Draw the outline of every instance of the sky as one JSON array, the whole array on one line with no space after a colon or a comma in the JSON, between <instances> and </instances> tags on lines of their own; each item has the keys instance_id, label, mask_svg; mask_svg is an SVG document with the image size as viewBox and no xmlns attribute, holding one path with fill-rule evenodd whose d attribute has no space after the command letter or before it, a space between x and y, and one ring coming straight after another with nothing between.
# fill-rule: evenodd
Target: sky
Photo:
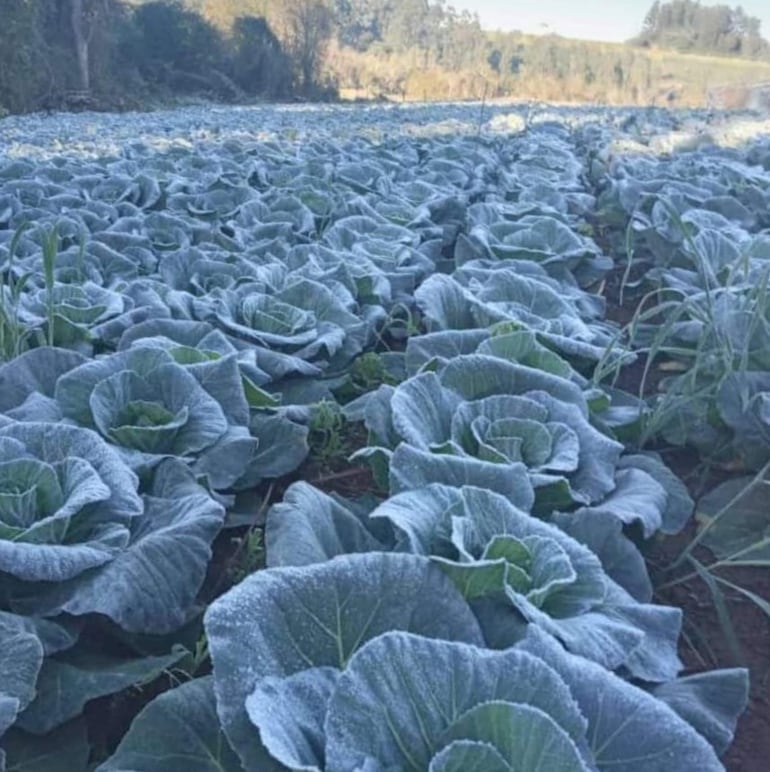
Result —
<instances>
[{"instance_id":1,"label":"sky","mask_svg":"<svg viewBox=\"0 0 770 772\"><path fill-rule=\"evenodd\" d=\"M519 30L530 33L554 33L569 37L609 41L621 41L629 39L640 31L647 12L654 0L453 0L450 4L459 10L466 9L478 13L483 27L488 29ZM763 36L770 40L770 0L721 0L722 4L742 6L746 13L761 19ZM721 3L703 0L703 5L713 5Z\"/></svg>"}]
</instances>

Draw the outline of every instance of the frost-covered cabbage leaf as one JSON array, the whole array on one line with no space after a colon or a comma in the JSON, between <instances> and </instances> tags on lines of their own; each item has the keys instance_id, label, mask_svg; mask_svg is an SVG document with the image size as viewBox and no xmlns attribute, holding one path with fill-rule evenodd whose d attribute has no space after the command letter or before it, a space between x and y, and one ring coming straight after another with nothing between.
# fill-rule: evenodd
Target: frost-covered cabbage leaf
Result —
<instances>
[{"instance_id":1,"label":"frost-covered cabbage leaf","mask_svg":"<svg viewBox=\"0 0 770 772\"><path fill-rule=\"evenodd\" d=\"M500 495L474 487L455 488L433 485L395 495L364 516L349 505L324 494L301 482L289 487L284 501L269 510L266 526L268 566L306 565L331 559L342 554L390 549L433 557L475 609L488 642L503 648L521 638L527 625L537 625L561 641L566 648L611 669L621 668L646 681L665 681L674 677L681 667L676 652L682 614L676 609L639 602L606 574L597 555L558 528L526 514ZM642 566L640 582L647 577Z\"/></svg>"},{"instance_id":2,"label":"frost-covered cabbage leaf","mask_svg":"<svg viewBox=\"0 0 770 772\"><path fill-rule=\"evenodd\" d=\"M590 296L577 290L567 291L557 282L549 277L526 275L515 269L474 269L467 266L452 277L439 274L431 276L415 291L415 299L432 331L501 327L532 330L540 341L566 358L577 363L594 363L606 356L611 346L613 357L620 358L625 356L616 330L594 318L601 310L601 304ZM634 358L625 352L626 359Z\"/></svg>"},{"instance_id":3,"label":"frost-covered cabbage leaf","mask_svg":"<svg viewBox=\"0 0 770 772\"><path fill-rule=\"evenodd\" d=\"M484 329L450 330L409 337L404 358L408 374L415 375L421 370L435 369L446 364L455 357L475 353L490 355L557 375L582 385L586 381L566 360L538 341L534 331L522 329L508 330L504 325L493 332Z\"/></svg>"},{"instance_id":4,"label":"frost-covered cabbage leaf","mask_svg":"<svg viewBox=\"0 0 770 772\"><path fill-rule=\"evenodd\" d=\"M270 754L252 725L247 710L247 697L267 678L301 677L310 667L327 681L331 671L343 669L361 645L389 630L404 630L426 636L483 645L483 636L473 613L449 579L426 559L409 555L374 554L347 556L319 565L269 570L255 573L212 604L206 612L205 625L213 663L218 714L227 737L247 768L271 769Z\"/></svg>"},{"instance_id":5,"label":"frost-covered cabbage leaf","mask_svg":"<svg viewBox=\"0 0 770 772\"><path fill-rule=\"evenodd\" d=\"M722 770L717 755L707 741L666 704L585 659L566 653L549 635L531 628L518 644L501 652L486 648L467 605L440 570L426 558L394 554L343 556L329 562L297 569L281 568L257 573L214 603L207 614L206 625L212 652L217 712L229 741L246 769L367 770L405 769L564 770Z\"/></svg>"},{"instance_id":6,"label":"frost-covered cabbage leaf","mask_svg":"<svg viewBox=\"0 0 770 772\"><path fill-rule=\"evenodd\" d=\"M197 772L243 772L244 768L228 743L218 721L213 689L213 677L207 676L187 683L166 692L147 705L137 716L112 757L97 768L99 772L124 772L128 770L142 770L146 772L164 772L172 768L189 769L193 763Z\"/></svg>"},{"instance_id":7,"label":"frost-covered cabbage leaf","mask_svg":"<svg viewBox=\"0 0 770 772\"><path fill-rule=\"evenodd\" d=\"M759 468L770 459L770 373L756 371L741 371L728 374L721 383L717 395L717 408L721 419L732 432L738 452L750 468Z\"/></svg>"},{"instance_id":8,"label":"frost-covered cabbage leaf","mask_svg":"<svg viewBox=\"0 0 770 772\"><path fill-rule=\"evenodd\" d=\"M27 622L24 618L4 612L0 612L0 738L15 722L18 716L34 699L36 692L36 684L44 656L44 646L33 625ZM0 769L4 769L2 749L0 751Z\"/></svg>"}]
</instances>

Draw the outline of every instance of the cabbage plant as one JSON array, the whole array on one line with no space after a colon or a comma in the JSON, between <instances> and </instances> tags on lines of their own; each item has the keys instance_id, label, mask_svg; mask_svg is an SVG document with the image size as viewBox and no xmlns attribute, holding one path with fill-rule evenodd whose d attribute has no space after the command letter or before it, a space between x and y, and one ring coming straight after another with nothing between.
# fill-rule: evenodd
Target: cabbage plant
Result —
<instances>
[{"instance_id":1,"label":"cabbage plant","mask_svg":"<svg viewBox=\"0 0 770 772\"><path fill-rule=\"evenodd\" d=\"M52 617L62 613L78 616L95 613L107 616L124 629L135 632L163 632L173 630L186 620L203 580L210 555L210 544L222 525L225 510L197 484L183 464L170 458L157 468L152 486L142 495L138 489L138 480L116 451L91 430L57 423L7 422L0 430L0 571L3 601L12 611Z\"/></svg>"},{"instance_id":2,"label":"cabbage plant","mask_svg":"<svg viewBox=\"0 0 770 772\"><path fill-rule=\"evenodd\" d=\"M355 302L350 293L339 285L330 289L314 281L299 279L272 293L259 284L245 284L233 290L213 290L208 296L193 303L193 313L198 320L212 323L236 340L244 341L266 352L264 369L274 378L281 378L288 370L280 364L288 361L295 372L318 375L327 368L335 369L346 365L371 339L373 332L372 325L355 314Z\"/></svg>"},{"instance_id":3,"label":"cabbage plant","mask_svg":"<svg viewBox=\"0 0 770 772\"><path fill-rule=\"evenodd\" d=\"M521 341L513 341L514 334L500 337L501 346L493 345L495 338L483 340L478 349L489 353L430 357L419 372L396 387L384 386L346 406L348 417L365 421L371 444L357 455L368 459L381 485L394 493L435 482L458 486L469 484L499 492L525 510L548 516L558 510L598 508L625 523L640 522L647 537L660 528L668 533L678 532L692 512L692 502L683 487L659 459L639 454L622 456L623 446L605 433L629 423L628 413L637 415L636 406L614 405L604 393L584 390L581 377ZM419 353L407 351L407 364L440 352L451 355L453 341L449 336L443 342L434 341ZM519 351L533 367L505 359L500 354L517 358ZM605 423L605 432L594 427Z\"/></svg>"},{"instance_id":4,"label":"cabbage plant","mask_svg":"<svg viewBox=\"0 0 770 772\"><path fill-rule=\"evenodd\" d=\"M95 327L134 308L131 299L113 290L105 289L90 281L86 281L79 285L55 284L50 292L46 289L39 289L22 295L19 304L19 320L32 329L45 330L45 334L40 334L40 339L47 339L57 346L82 350L91 353ZM54 328L49 331L50 324Z\"/></svg>"},{"instance_id":5,"label":"cabbage plant","mask_svg":"<svg viewBox=\"0 0 770 772\"><path fill-rule=\"evenodd\" d=\"M518 268L505 267L496 269L476 267L468 263L451 277L435 273L415 291L415 300L422 312L431 331L487 328L504 325L511 329L532 330L541 342L576 364L593 364L610 353L615 358L633 361L633 356L624 351L618 340L618 331L597 319L603 310L601 302L576 288L568 288L547 276L532 272L528 275Z\"/></svg>"},{"instance_id":6,"label":"cabbage plant","mask_svg":"<svg viewBox=\"0 0 770 772\"><path fill-rule=\"evenodd\" d=\"M645 681L662 682L674 678L681 667L676 651L682 613L677 609L640 602L609 576L597 555L559 528L530 516L500 495L478 488L434 485L397 494L364 515L354 504L335 499L302 482L291 485L282 503L274 505L268 513L265 535L269 566L310 565L347 553L392 550L433 557L473 607L488 643L505 648L521 638L530 624L549 632L569 650L613 670L622 669ZM616 538L603 558L609 562L624 553L622 541ZM644 565L637 565L637 577L622 577L638 585L646 580Z\"/></svg>"},{"instance_id":7,"label":"cabbage plant","mask_svg":"<svg viewBox=\"0 0 770 772\"><path fill-rule=\"evenodd\" d=\"M113 757L98 769L102 772L130 769L161 770L170 757L209 764L213 757L226 772L239 769L227 745L237 753L244 770L434 770L605 770L698 772L723 769L711 743L665 702L580 657L568 654L548 635L533 628L514 646L501 651L488 649L469 606L439 567L424 557L395 554L343 556L326 563L298 568L270 569L254 574L215 602L205 615L214 668L213 681L203 680L161 696L138 717ZM744 687L703 708L693 721L705 728L713 718L719 729L730 734L745 703L745 671L730 671L729 677ZM215 706L223 734L211 726ZM690 707L699 704L691 691Z\"/></svg>"},{"instance_id":8,"label":"cabbage plant","mask_svg":"<svg viewBox=\"0 0 770 772\"><path fill-rule=\"evenodd\" d=\"M234 357L183 365L177 362L172 352L158 348L140 346L83 364L64 374L57 380L54 397L63 417L78 425L92 429L117 448L130 466L140 472L153 467L163 459L172 457L188 463L196 474L207 475L214 489L231 488L247 470L255 454L257 443L248 430L249 412L238 367Z\"/></svg>"},{"instance_id":9,"label":"cabbage plant","mask_svg":"<svg viewBox=\"0 0 770 772\"><path fill-rule=\"evenodd\" d=\"M515 221L500 221L490 224L476 225L471 229L470 236L482 248L480 252L471 253L474 258L481 257L499 261L514 260L525 260L539 263L551 275L570 283L586 287L598 282L612 266L612 260L604 255L596 244L589 238L578 234L559 218L546 215L528 214Z\"/></svg>"},{"instance_id":10,"label":"cabbage plant","mask_svg":"<svg viewBox=\"0 0 770 772\"><path fill-rule=\"evenodd\" d=\"M432 482L455 484L459 480L508 494L524 472L537 493L540 509L596 502L613 490L615 471L623 446L591 426L587 399L576 383L544 371L479 354L456 357L437 372L422 372L395 387L385 387L365 398L363 416L375 449L363 451L371 457L384 456L390 460L391 487L397 490Z\"/></svg>"}]
</instances>

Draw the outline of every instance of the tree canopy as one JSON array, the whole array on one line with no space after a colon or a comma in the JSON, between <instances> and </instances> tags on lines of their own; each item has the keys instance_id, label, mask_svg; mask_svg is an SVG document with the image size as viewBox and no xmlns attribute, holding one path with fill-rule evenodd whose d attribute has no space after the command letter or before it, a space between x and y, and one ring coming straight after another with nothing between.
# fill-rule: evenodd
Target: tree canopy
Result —
<instances>
[{"instance_id":1,"label":"tree canopy","mask_svg":"<svg viewBox=\"0 0 770 772\"><path fill-rule=\"evenodd\" d=\"M747 14L740 6L733 8L724 4L704 6L695 0L674 0L662 3L656 0L645 17L642 31L633 42L637 44L692 52L751 57L770 56L770 44L762 37L760 20Z\"/></svg>"}]
</instances>

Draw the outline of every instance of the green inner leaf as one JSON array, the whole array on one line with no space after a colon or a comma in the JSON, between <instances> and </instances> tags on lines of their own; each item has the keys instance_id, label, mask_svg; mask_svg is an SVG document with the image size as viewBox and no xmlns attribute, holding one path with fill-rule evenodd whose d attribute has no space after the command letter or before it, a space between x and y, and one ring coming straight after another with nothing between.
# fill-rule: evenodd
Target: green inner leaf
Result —
<instances>
[{"instance_id":1,"label":"green inner leaf","mask_svg":"<svg viewBox=\"0 0 770 772\"><path fill-rule=\"evenodd\" d=\"M549 597L558 592L560 588L570 585L577 579L577 575L573 567L568 554L555 540L537 536L527 536L524 540L532 556L532 583L531 588L527 594L527 599L537 607L541 607L545 605Z\"/></svg>"},{"instance_id":2,"label":"green inner leaf","mask_svg":"<svg viewBox=\"0 0 770 772\"><path fill-rule=\"evenodd\" d=\"M266 296L253 295L246 298L241 305L241 311L243 319L252 329L280 335L294 335L315 328L316 321L315 316L312 312L308 312Z\"/></svg>"},{"instance_id":3,"label":"green inner leaf","mask_svg":"<svg viewBox=\"0 0 770 772\"><path fill-rule=\"evenodd\" d=\"M168 349L175 362L182 365L188 365L204 363L217 360L221 358L220 353L183 346Z\"/></svg>"},{"instance_id":4,"label":"green inner leaf","mask_svg":"<svg viewBox=\"0 0 770 772\"><path fill-rule=\"evenodd\" d=\"M515 772L580 772L587 769L575 744L566 731L550 716L534 706L500 701L491 701L474 707L456 721L447 731L442 739L445 745L458 740L472 740L484 742L495 748Z\"/></svg>"},{"instance_id":5,"label":"green inner leaf","mask_svg":"<svg viewBox=\"0 0 770 772\"><path fill-rule=\"evenodd\" d=\"M472 422L472 430L475 438L479 445L479 457L485 460L497 462L523 462L530 467L541 467L547 463L552 453L552 439L549 430L539 422L523 418L504 418L493 421L481 415Z\"/></svg>"},{"instance_id":6,"label":"green inner leaf","mask_svg":"<svg viewBox=\"0 0 770 772\"><path fill-rule=\"evenodd\" d=\"M4 525L12 530L6 536L17 529L27 529L37 521L54 513L62 503L64 497L56 471L51 465L34 459L20 459L0 464L0 519Z\"/></svg>"},{"instance_id":7,"label":"green inner leaf","mask_svg":"<svg viewBox=\"0 0 770 772\"><path fill-rule=\"evenodd\" d=\"M132 403L127 415L120 417L127 422L108 430L108 436L115 444L149 453L173 452L175 440L180 430L187 422L189 411L184 407L175 415L156 403ZM127 423L128 420L135 420L134 425Z\"/></svg>"},{"instance_id":8,"label":"green inner leaf","mask_svg":"<svg viewBox=\"0 0 770 772\"><path fill-rule=\"evenodd\" d=\"M142 400L137 400L128 403L119 412L115 418L116 428L129 427L140 427L145 428L166 426L174 421L176 417L173 413L158 403Z\"/></svg>"},{"instance_id":9,"label":"green inner leaf","mask_svg":"<svg viewBox=\"0 0 770 772\"><path fill-rule=\"evenodd\" d=\"M90 400L91 409L98 428L102 434L116 444L148 453L174 453L174 442L180 430L188 421L189 409L182 405L175 411L157 400L167 398L157 381L151 382L132 371L125 370L117 373L101 381L94 387ZM178 403L184 398L181 394Z\"/></svg>"},{"instance_id":10,"label":"green inner leaf","mask_svg":"<svg viewBox=\"0 0 770 772\"><path fill-rule=\"evenodd\" d=\"M517 592L526 593L531 589L533 582L531 571L533 561L532 555L525 542L514 537L508 536L497 536L486 547L483 558L487 560L505 559L508 564L507 568L506 583Z\"/></svg>"}]
</instances>

